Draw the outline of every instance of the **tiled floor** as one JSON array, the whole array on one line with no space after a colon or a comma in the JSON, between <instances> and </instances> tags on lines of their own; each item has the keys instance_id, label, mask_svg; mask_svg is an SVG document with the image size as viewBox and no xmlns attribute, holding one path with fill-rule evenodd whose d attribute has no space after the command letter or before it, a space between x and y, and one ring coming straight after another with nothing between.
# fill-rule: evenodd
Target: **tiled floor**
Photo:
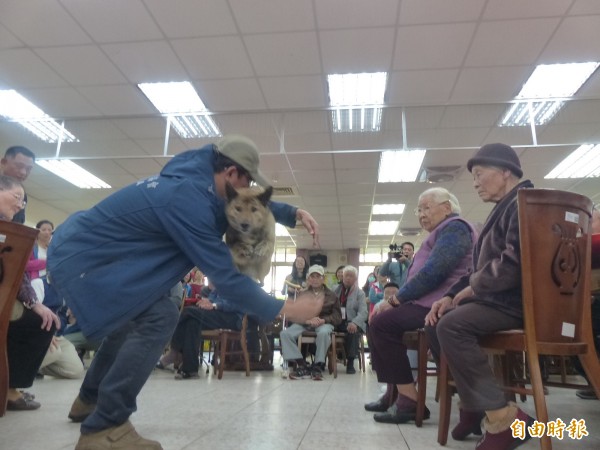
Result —
<instances>
[{"instance_id":1,"label":"tiled floor","mask_svg":"<svg viewBox=\"0 0 600 450\"><path fill-rule=\"evenodd\" d=\"M155 371L138 398L139 411L132 416L132 421L142 435L160 441L165 450L194 449L352 449L435 449L439 447L436 440L439 408L433 399L435 388L433 377L428 384L428 405L433 416L419 429L412 424L398 425L377 424L363 408L364 403L376 399L380 394L380 386L369 368L365 374L346 375L339 365L340 373L336 381L329 375L322 381L282 379L279 366L272 372L253 372L248 379L240 372L225 372L222 381L203 373L199 380L174 381L170 372ZM32 412L8 412L0 421L0 450L42 449L49 450L72 449L78 438L78 426L69 422L66 415L80 384L80 380L58 380L48 377L37 381L30 390L42 404L42 408ZM600 449L600 402L584 401L575 397L573 390L551 388L547 400L551 418L559 417L567 423L573 418L585 419L589 436L579 441L568 438L553 441L554 449ZM474 438L464 442L448 441L447 449L474 449ZM539 441L533 439L519 449L538 449ZM532 399L521 406L533 415ZM452 423L456 422L457 408L454 404Z\"/></svg>"}]
</instances>

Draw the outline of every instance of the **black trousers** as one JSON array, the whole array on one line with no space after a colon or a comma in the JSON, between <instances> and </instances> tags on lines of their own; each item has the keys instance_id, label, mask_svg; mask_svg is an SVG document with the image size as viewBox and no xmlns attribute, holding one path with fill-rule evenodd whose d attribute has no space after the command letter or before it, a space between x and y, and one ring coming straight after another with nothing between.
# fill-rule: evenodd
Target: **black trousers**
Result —
<instances>
[{"instance_id":1,"label":"black trousers","mask_svg":"<svg viewBox=\"0 0 600 450\"><path fill-rule=\"evenodd\" d=\"M182 353L182 365L181 370L190 373L199 371L199 361L198 357L200 346L202 339L200 333L204 330L211 330L221 328L227 328L235 330L241 330L241 320L238 314L229 312L210 310L205 310L194 306L184 307L171 340L171 345L173 349Z\"/></svg>"},{"instance_id":2,"label":"black trousers","mask_svg":"<svg viewBox=\"0 0 600 450\"><path fill-rule=\"evenodd\" d=\"M55 331L55 326L53 325L50 331L41 329L42 320L40 316L34 312L25 308L22 317L18 320L9 322L7 337L7 350L9 366L9 387L14 389L19 388L27 388L32 386L33 382L50 344Z\"/></svg>"}]
</instances>

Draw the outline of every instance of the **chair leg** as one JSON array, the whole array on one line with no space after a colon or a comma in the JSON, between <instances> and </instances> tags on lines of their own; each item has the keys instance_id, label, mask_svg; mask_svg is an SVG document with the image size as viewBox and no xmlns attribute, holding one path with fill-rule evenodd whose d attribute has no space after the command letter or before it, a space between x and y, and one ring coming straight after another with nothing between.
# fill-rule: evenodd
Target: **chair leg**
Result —
<instances>
[{"instance_id":1,"label":"chair leg","mask_svg":"<svg viewBox=\"0 0 600 450\"><path fill-rule=\"evenodd\" d=\"M427 338L424 330L418 330L418 362L417 385L418 389L417 394L417 406L415 422L417 427L421 427L424 419L425 411L426 390L427 368Z\"/></svg>"},{"instance_id":2,"label":"chair leg","mask_svg":"<svg viewBox=\"0 0 600 450\"><path fill-rule=\"evenodd\" d=\"M335 333L331 333L331 342L332 356L330 359L332 365L333 363L333 369L334 379L336 379L338 374L337 373L337 355L336 340Z\"/></svg>"},{"instance_id":3,"label":"chair leg","mask_svg":"<svg viewBox=\"0 0 600 450\"><path fill-rule=\"evenodd\" d=\"M580 361L588 378L588 382L599 398L600 398L600 362L594 350L594 347L592 346L588 353L579 355Z\"/></svg>"},{"instance_id":4,"label":"chair leg","mask_svg":"<svg viewBox=\"0 0 600 450\"><path fill-rule=\"evenodd\" d=\"M439 380L440 388L440 415L438 427L438 442L441 446L446 445L448 436L452 398L451 400L452 391L448 383L449 381L449 369L445 355L441 354Z\"/></svg>"},{"instance_id":5,"label":"chair leg","mask_svg":"<svg viewBox=\"0 0 600 450\"><path fill-rule=\"evenodd\" d=\"M220 355L218 365L218 380L222 379L224 369L226 353L227 349L228 342L228 338L227 333L222 333L221 335L220 348Z\"/></svg>"},{"instance_id":6,"label":"chair leg","mask_svg":"<svg viewBox=\"0 0 600 450\"><path fill-rule=\"evenodd\" d=\"M539 363L539 359L537 351L527 351L527 360L529 367L530 380L532 388L536 413L536 418L540 423L548 423L548 415L540 367ZM551 450L552 446L550 436L545 435L540 438L540 445L542 450Z\"/></svg>"},{"instance_id":7,"label":"chair leg","mask_svg":"<svg viewBox=\"0 0 600 450\"><path fill-rule=\"evenodd\" d=\"M245 365L246 377L250 376L250 368L249 355L248 351L247 344L246 336L240 336L240 342Z\"/></svg>"}]
</instances>

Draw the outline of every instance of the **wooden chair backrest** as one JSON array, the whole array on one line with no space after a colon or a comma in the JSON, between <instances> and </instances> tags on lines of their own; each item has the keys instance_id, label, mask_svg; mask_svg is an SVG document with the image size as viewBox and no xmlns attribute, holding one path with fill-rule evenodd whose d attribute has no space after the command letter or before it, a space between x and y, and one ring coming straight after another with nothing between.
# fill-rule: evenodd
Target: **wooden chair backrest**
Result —
<instances>
[{"instance_id":1,"label":"wooden chair backrest","mask_svg":"<svg viewBox=\"0 0 600 450\"><path fill-rule=\"evenodd\" d=\"M586 321L590 320L591 216L593 204L589 198L575 193L546 189L523 189L518 192L518 201L524 316L526 333L534 336L538 347L552 343L566 344L584 341L582 334Z\"/></svg>"},{"instance_id":2,"label":"wooden chair backrest","mask_svg":"<svg viewBox=\"0 0 600 450\"><path fill-rule=\"evenodd\" d=\"M9 382L8 378L7 339L7 331L14 303L20 287L26 264L29 258L39 230L15 223L0 221L0 416L3 416L6 409L7 393Z\"/></svg>"}]
</instances>

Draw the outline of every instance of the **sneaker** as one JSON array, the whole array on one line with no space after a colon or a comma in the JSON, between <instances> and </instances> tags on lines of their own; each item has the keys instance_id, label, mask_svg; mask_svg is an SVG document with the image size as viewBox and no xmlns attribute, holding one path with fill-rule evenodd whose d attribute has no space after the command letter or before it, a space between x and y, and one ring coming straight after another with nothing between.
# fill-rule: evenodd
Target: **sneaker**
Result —
<instances>
[{"instance_id":1,"label":"sneaker","mask_svg":"<svg viewBox=\"0 0 600 450\"><path fill-rule=\"evenodd\" d=\"M295 380L300 379L310 379L311 377L311 372L309 368L305 366L299 366L294 370L289 373L289 379Z\"/></svg>"},{"instance_id":2,"label":"sneaker","mask_svg":"<svg viewBox=\"0 0 600 450\"><path fill-rule=\"evenodd\" d=\"M175 381L176 380L199 379L199 376L198 372L187 372L180 370L178 370L174 377Z\"/></svg>"},{"instance_id":3,"label":"sneaker","mask_svg":"<svg viewBox=\"0 0 600 450\"><path fill-rule=\"evenodd\" d=\"M321 367L317 364L316 364L312 367L310 375L312 379L316 381L320 381L323 380L323 372Z\"/></svg>"},{"instance_id":4,"label":"sneaker","mask_svg":"<svg viewBox=\"0 0 600 450\"><path fill-rule=\"evenodd\" d=\"M476 450L512 450L524 443L531 438L529 431L529 427L533 425L535 419L530 416L517 407L515 403L511 402L509 404L510 409L506 418L496 423L489 423L487 417L481 422L486 431L482 438L477 443ZM514 436L510 425L517 419L523 421L524 425L525 435L523 439Z\"/></svg>"},{"instance_id":5,"label":"sneaker","mask_svg":"<svg viewBox=\"0 0 600 450\"><path fill-rule=\"evenodd\" d=\"M94 411L96 407L96 403L88 403L81 399L79 394L74 401L69 412L68 416L73 422L78 423L82 422Z\"/></svg>"},{"instance_id":6,"label":"sneaker","mask_svg":"<svg viewBox=\"0 0 600 450\"><path fill-rule=\"evenodd\" d=\"M136 431L132 424L128 420L124 424L106 429L99 432L87 434L81 434L75 450L104 450L117 449L140 450L164 450L159 442L142 438Z\"/></svg>"}]
</instances>

